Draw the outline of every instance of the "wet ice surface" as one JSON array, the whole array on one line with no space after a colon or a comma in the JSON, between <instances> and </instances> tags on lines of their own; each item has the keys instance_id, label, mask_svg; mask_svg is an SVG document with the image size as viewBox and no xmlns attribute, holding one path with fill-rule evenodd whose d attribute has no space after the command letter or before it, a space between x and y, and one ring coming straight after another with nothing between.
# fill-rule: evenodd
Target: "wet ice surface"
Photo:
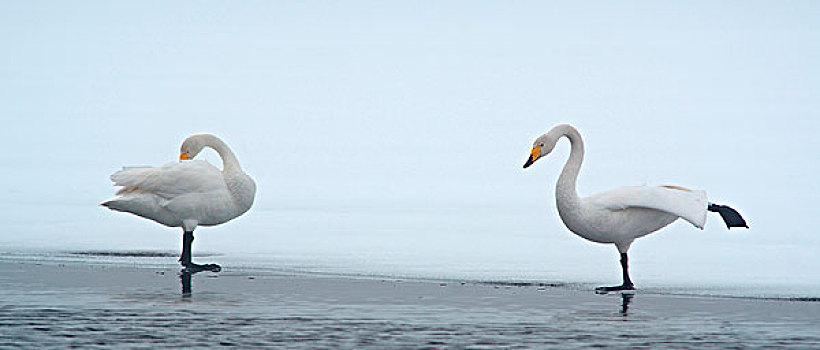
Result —
<instances>
[{"instance_id":1,"label":"wet ice surface","mask_svg":"<svg viewBox=\"0 0 820 350\"><path fill-rule=\"evenodd\" d=\"M33 225L26 221L9 227L0 252L0 348L18 346L27 348L104 347L131 348L234 346L292 348L332 348L441 347L476 348L560 346L564 347L661 348L820 347L820 303L789 299L818 300L820 287L815 245L788 241L764 231L695 231L681 223L634 243L630 255L632 277L641 289L630 301L616 295L593 295L594 286L621 282L617 253L612 247L591 244L569 234L556 220L544 221L541 214L523 210L335 210L256 211L256 220L238 220L230 225L197 230L193 259L200 263L220 263L224 269L220 274L202 272L191 277L190 294L185 297L177 263L180 232L117 216L78 222L69 214L108 215L97 208L66 208L51 211L67 217L45 225Z\"/></svg>"},{"instance_id":2,"label":"wet ice surface","mask_svg":"<svg viewBox=\"0 0 820 350\"><path fill-rule=\"evenodd\" d=\"M599 295L570 286L383 279L359 279L305 275L289 275L251 270L195 274L191 279L191 294L181 294L183 281L176 268L137 268L103 264L91 265L82 263L36 264L29 262L1 262L2 290L0 301L0 347L175 347L200 347L230 345L247 347L320 348L451 347L484 348L541 346L639 348L728 348L773 346L810 348L820 346L820 303L736 298L687 297L639 292L630 298L619 294Z\"/></svg>"},{"instance_id":3,"label":"wet ice surface","mask_svg":"<svg viewBox=\"0 0 820 350\"><path fill-rule=\"evenodd\" d=\"M491 206L443 205L426 208L399 205L383 207L300 207L254 208L253 217L233 221L228 225L199 228L195 234L194 253L196 262L235 267L272 270L289 273L314 273L349 276L416 278L492 281L557 282L590 285L614 285L621 282L618 251L612 246L592 243L570 234L552 209L524 207L501 203ZM816 241L804 238L817 236L804 231L801 239L772 225L755 224L751 230L727 230L712 216L706 230L701 231L684 222L676 222L658 233L636 240L630 251L630 273L639 288L661 293L755 297L820 297L820 274L815 273L820 263ZM181 245L181 231L163 227L137 217L105 211L97 206L49 206L49 221L26 220L12 210L0 239L0 252L4 256L23 250L36 259L53 259L95 263L120 263L144 266L166 266L174 264Z\"/></svg>"}]
</instances>

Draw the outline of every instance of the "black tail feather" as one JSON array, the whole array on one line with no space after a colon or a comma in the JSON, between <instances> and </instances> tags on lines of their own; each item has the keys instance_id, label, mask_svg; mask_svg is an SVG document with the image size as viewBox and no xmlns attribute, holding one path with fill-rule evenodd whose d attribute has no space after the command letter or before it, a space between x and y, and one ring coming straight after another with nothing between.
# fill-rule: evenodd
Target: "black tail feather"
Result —
<instances>
[{"instance_id":1,"label":"black tail feather","mask_svg":"<svg viewBox=\"0 0 820 350\"><path fill-rule=\"evenodd\" d=\"M749 228L746 222L738 212L734 209L728 206L711 203L709 203L708 207L708 211L716 212L720 214L721 217L727 225L727 229L731 229L733 227L742 227Z\"/></svg>"}]
</instances>

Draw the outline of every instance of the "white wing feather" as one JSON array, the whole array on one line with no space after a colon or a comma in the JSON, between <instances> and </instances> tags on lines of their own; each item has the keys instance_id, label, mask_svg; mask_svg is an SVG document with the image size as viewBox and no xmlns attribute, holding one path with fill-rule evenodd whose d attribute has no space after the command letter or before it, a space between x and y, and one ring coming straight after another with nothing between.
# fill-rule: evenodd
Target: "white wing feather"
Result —
<instances>
[{"instance_id":1,"label":"white wing feather","mask_svg":"<svg viewBox=\"0 0 820 350\"><path fill-rule=\"evenodd\" d=\"M158 167L126 167L110 176L116 186L121 186L115 198L100 204L110 209L129 213L152 220L170 227L181 227L187 231L192 231L198 226L212 226L227 222L245 213L253 204L256 188L254 181L242 171L236 158L225 143L212 135L195 135L185 140L184 145L188 142L201 143L200 146L213 148L220 156L225 170L221 170L204 161L196 160L177 163L171 163Z\"/></svg>"},{"instance_id":2,"label":"white wing feather","mask_svg":"<svg viewBox=\"0 0 820 350\"><path fill-rule=\"evenodd\" d=\"M110 176L115 185L138 191L151 193L166 199L171 199L177 196L186 194L222 192L227 190L222 171L205 161L195 160L181 163L171 163L158 167L126 167Z\"/></svg>"},{"instance_id":3,"label":"white wing feather","mask_svg":"<svg viewBox=\"0 0 820 350\"><path fill-rule=\"evenodd\" d=\"M704 190L691 190L675 186L654 187L650 186L631 186L618 188L591 196L586 199L590 204L606 209L615 211L630 208L647 208L666 212L680 217L703 230L706 221L708 201Z\"/></svg>"}]
</instances>

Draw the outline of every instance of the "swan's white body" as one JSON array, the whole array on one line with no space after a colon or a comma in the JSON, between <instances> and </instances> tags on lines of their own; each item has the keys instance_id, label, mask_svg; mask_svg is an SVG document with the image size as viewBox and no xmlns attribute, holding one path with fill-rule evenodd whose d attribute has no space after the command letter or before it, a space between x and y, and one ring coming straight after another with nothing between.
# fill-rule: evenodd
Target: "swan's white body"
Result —
<instances>
[{"instance_id":1,"label":"swan's white body","mask_svg":"<svg viewBox=\"0 0 820 350\"><path fill-rule=\"evenodd\" d=\"M531 162L551 152L558 140L562 137L568 138L571 144L571 152L559 178L556 188L556 201L559 214L566 227L575 234L593 242L614 244L621 253L625 253L635 239L647 235L660 229L681 218L702 229L706 221L708 202L705 192L674 186L639 186L623 187L593 195L585 198L579 198L576 191L576 183L584 155L584 144L580 134L574 127L565 124L557 126L536 140L531 158Z\"/></svg>"},{"instance_id":2,"label":"swan's white body","mask_svg":"<svg viewBox=\"0 0 820 350\"><path fill-rule=\"evenodd\" d=\"M559 214L567 228L574 233L593 242L615 244L621 252L626 252L634 239L647 235L660 229L681 218L702 229L705 223L708 203L705 191L695 191L677 187L632 186L619 188L574 201L565 197L558 200Z\"/></svg>"},{"instance_id":3,"label":"swan's white body","mask_svg":"<svg viewBox=\"0 0 820 350\"><path fill-rule=\"evenodd\" d=\"M220 170L205 161L194 160L167 164L160 167L126 167L110 176L116 186L123 186L117 193L118 197L102 204L110 209L134 214L171 227L181 227L186 231L193 231L198 225L207 226L218 225L234 219L249 210L253 203L256 189L254 181L243 172L234 154L223 141L212 135L196 135L187 139L183 144L181 153L191 158L205 147L210 147L217 151L222 159L224 169Z\"/></svg>"},{"instance_id":4,"label":"swan's white body","mask_svg":"<svg viewBox=\"0 0 820 350\"><path fill-rule=\"evenodd\" d=\"M570 125L563 124L555 127L545 134L536 139L530 157L524 165L525 169L542 157L548 155L554 148L560 138L565 137L571 142L570 155L564 166L556 186L556 201L559 214L563 222L569 230L581 237L594 242L614 244L620 252L623 277L623 283L619 286L596 288L596 292L603 292L633 290L634 286L628 274L628 250L635 239L652 233L682 218L698 228L703 229L708 211L718 212L728 227L748 227L747 223L737 211L727 206L708 202L705 191L692 190L677 186L662 186L658 187L642 186L623 187L601 193L584 198L579 198L576 191L576 184L584 154L584 144L580 133Z\"/></svg>"}]
</instances>

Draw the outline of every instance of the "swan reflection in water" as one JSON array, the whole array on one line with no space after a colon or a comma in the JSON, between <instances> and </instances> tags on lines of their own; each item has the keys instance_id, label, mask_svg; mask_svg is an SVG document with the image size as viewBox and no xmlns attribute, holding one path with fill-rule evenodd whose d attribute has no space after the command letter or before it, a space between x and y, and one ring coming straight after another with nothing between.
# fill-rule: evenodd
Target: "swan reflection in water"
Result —
<instances>
[{"instance_id":1,"label":"swan reflection in water","mask_svg":"<svg viewBox=\"0 0 820 350\"><path fill-rule=\"evenodd\" d=\"M192 293L191 284L191 280L192 274L190 271L183 269L180 274L180 279L182 287L182 298L190 298Z\"/></svg>"},{"instance_id":2,"label":"swan reflection in water","mask_svg":"<svg viewBox=\"0 0 820 350\"><path fill-rule=\"evenodd\" d=\"M619 311L619 314L624 317L628 316L628 312L629 306L635 294L631 293L622 293L620 294L621 298L621 307Z\"/></svg>"},{"instance_id":3,"label":"swan reflection in water","mask_svg":"<svg viewBox=\"0 0 820 350\"><path fill-rule=\"evenodd\" d=\"M197 273L201 272L203 270L182 269L179 275L180 277L182 297L184 299L189 299L192 295L192 276Z\"/></svg>"}]
</instances>

